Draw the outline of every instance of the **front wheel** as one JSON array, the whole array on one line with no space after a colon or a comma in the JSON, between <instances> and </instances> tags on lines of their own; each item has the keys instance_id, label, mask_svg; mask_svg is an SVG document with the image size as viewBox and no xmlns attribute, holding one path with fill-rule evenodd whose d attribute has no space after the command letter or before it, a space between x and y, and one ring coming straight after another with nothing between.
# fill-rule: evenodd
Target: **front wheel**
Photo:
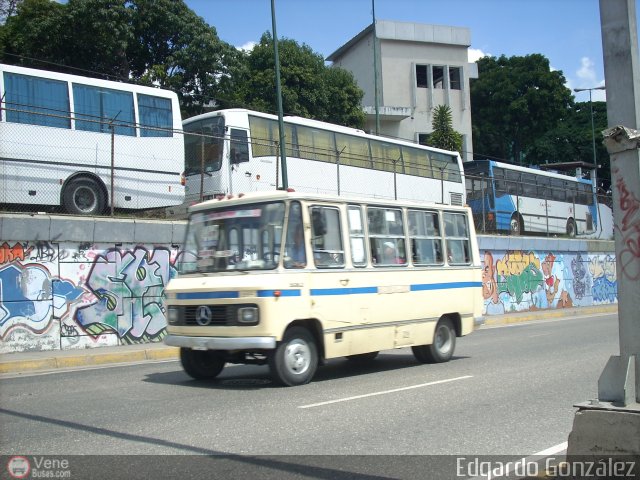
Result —
<instances>
[{"instance_id":1,"label":"front wheel","mask_svg":"<svg viewBox=\"0 0 640 480\"><path fill-rule=\"evenodd\" d=\"M422 345L412 347L413 354L418 361L422 363L440 363L449 361L453 355L455 349L456 337L456 333L452 323L449 319L444 318L438 322L435 331L432 345Z\"/></svg>"},{"instance_id":2,"label":"front wheel","mask_svg":"<svg viewBox=\"0 0 640 480\"><path fill-rule=\"evenodd\" d=\"M318 356L316 343L312 334L306 329L302 327L292 327L286 331L282 340L270 355L268 361L273 380L285 386L293 386L302 385L310 382L316 371L318 366Z\"/></svg>"},{"instance_id":3,"label":"front wheel","mask_svg":"<svg viewBox=\"0 0 640 480\"><path fill-rule=\"evenodd\" d=\"M180 348L180 358L182 366L186 373L194 379L201 380L213 379L220 374L224 367L225 363L215 351L207 351L193 350L189 348Z\"/></svg>"},{"instance_id":4,"label":"front wheel","mask_svg":"<svg viewBox=\"0 0 640 480\"><path fill-rule=\"evenodd\" d=\"M566 232L568 236L568 237L573 238L576 236L577 231L575 222L572 218L567 221Z\"/></svg>"}]
</instances>

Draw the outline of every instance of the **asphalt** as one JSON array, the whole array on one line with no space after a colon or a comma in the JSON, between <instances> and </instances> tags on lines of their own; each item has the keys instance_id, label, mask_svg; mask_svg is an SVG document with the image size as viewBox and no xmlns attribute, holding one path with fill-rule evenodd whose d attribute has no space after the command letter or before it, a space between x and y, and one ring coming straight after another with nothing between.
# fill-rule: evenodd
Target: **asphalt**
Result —
<instances>
[{"instance_id":1,"label":"asphalt","mask_svg":"<svg viewBox=\"0 0 640 480\"><path fill-rule=\"evenodd\" d=\"M58 371L64 369L89 368L99 366L137 363L147 361L177 360L179 355L179 349L175 347L170 347L161 342L141 344L90 348L86 349L36 351L9 353L0 355L0 375L10 374L17 375L32 372ZM483 328L499 325L515 324L524 322L564 318L568 319L580 316L602 313L617 313L617 304L586 307L580 307L564 309L517 312L485 317Z\"/></svg>"}]
</instances>

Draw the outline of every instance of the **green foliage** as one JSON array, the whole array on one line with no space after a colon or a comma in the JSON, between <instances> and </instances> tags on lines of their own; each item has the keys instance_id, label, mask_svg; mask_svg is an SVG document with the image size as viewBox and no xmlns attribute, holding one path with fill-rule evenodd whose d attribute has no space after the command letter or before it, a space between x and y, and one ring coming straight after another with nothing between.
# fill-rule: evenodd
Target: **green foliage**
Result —
<instances>
[{"instance_id":1,"label":"green foliage","mask_svg":"<svg viewBox=\"0 0 640 480\"><path fill-rule=\"evenodd\" d=\"M184 110L189 113L197 113L207 101L219 95L229 74L229 67L235 65L237 53L233 47L219 40L215 29L209 26L180 0L70 0L65 5L48 0L25 0L18 8L17 15L10 17L0 32L3 40L2 61L90 76L103 77L156 85L179 92Z\"/></svg>"},{"instance_id":2,"label":"green foliage","mask_svg":"<svg viewBox=\"0 0 640 480\"><path fill-rule=\"evenodd\" d=\"M478 61L479 77L471 82L471 95L474 153L477 157L491 157L521 163L538 163L543 159L535 158L533 147L536 141L548 132L553 130L568 116L573 104L573 98L569 89L565 87L566 81L561 71L551 71L547 57L539 54L520 56L483 57Z\"/></svg>"},{"instance_id":3,"label":"green foliage","mask_svg":"<svg viewBox=\"0 0 640 480\"><path fill-rule=\"evenodd\" d=\"M365 116L360 106L363 93L356 83L351 73L342 69L325 66L323 57L315 52L307 45L299 45L296 41L288 39L278 39L278 47L283 111L287 114L300 116L360 128L364 125ZM258 45L245 56L245 74L241 77L244 81L236 81L237 91L244 95L238 100L250 108L273 113L277 112L273 39L269 33L264 33Z\"/></svg>"},{"instance_id":4,"label":"green foliage","mask_svg":"<svg viewBox=\"0 0 640 480\"><path fill-rule=\"evenodd\" d=\"M433 110L432 133L428 136L427 145L451 151L456 151L462 154L462 135L453 129L452 114L449 105L438 105Z\"/></svg>"},{"instance_id":5,"label":"green foliage","mask_svg":"<svg viewBox=\"0 0 640 480\"><path fill-rule=\"evenodd\" d=\"M184 117L202 112L207 105L215 108L244 107L269 112L277 111L272 37L267 32L251 52L242 52L218 38L216 30L199 17L181 0L69 0L64 4L49 0L0 0L7 11L17 3L17 14L10 17L4 26L0 26L0 61L77 74L130 81L172 89L179 94ZM360 106L363 94L350 72L325 66L323 57L304 45L284 39L279 44L283 106L286 113L361 128L365 118Z\"/></svg>"}]
</instances>

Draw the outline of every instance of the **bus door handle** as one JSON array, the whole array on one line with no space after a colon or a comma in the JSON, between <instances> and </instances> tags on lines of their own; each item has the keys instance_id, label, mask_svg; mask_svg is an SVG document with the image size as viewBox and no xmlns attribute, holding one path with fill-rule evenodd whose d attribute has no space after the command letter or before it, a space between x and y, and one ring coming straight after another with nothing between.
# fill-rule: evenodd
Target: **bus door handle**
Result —
<instances>
[{"instance_id":1,"label":"bus door handle","mask_svg":"<svg viewBox=\"0 0 640 480\"><path fill-rule=\"evenodd\" d=\"M346 279L340 279L340 282L342 286L345 286L349 283L349 279L348 278Z\"/></svg>"}]
</instances>

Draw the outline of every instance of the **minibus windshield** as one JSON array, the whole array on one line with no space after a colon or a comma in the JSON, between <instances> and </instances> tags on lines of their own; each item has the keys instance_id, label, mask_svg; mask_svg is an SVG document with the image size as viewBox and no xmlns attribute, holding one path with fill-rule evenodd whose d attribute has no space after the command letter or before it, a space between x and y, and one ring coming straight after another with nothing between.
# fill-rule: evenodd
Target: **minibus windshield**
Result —
<instances>
[{"instance_id":1,"label":"minibus windshield","mask_svg":"<svg viewBox=\"0 0 640 480\"><path fill-rule=\"evenodd\" d=\"M276 268L279 260L285 211L285 204L281 202L271 202L267 203L246 204L195 212L190 217L183 251L177 261L179 274L208 273L235 270L268 270Z\"/></svg>"}]
</instances>

